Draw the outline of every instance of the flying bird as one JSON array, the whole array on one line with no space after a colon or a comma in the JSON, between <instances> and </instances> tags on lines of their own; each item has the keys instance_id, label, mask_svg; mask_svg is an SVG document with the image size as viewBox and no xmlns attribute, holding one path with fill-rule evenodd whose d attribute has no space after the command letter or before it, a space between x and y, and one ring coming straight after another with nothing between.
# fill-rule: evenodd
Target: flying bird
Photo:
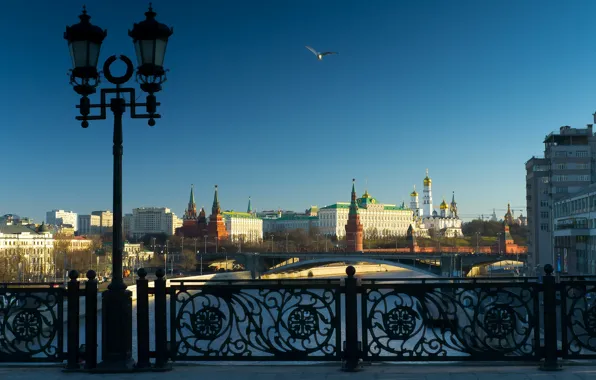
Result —
<instances>
[{"instance_id":1,"label":"flying bird","mask_svg":"<svg viewBox=\"0 0 596 380\"><path fill-rule=\"evenodd\" d=\"M324 56L334 54L340 54L337 52L317 52L316 50L309 46L304 46L309 50L316 56L317 56L318 60L322 60Z\"/></svg>"}]
</instances>

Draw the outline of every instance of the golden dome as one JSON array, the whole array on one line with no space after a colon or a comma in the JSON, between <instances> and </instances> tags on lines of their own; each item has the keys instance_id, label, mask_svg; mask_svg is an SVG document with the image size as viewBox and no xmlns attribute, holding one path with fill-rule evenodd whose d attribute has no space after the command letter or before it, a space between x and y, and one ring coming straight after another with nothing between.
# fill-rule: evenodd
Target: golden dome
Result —
<instances>
[{"instance_id":1,"label":"golden dome","mask_svg":"<svg viewBox=\"0 0 596 380\"><path fill-rule=\"evenodd\" d=\"M423 181L424 186L430 186L432 184L432 180L430 178L428 174L428 169L426 169L426 176Z\"/></svg>"},{"instance_id":2,"label":"golden dome","mask_svg":"<svg viewBox=\"0 0 596 380\"><path fill-rule=\"evenodd\" d=\"M365 192L362 196L363 200L364 199L370 198L370 195L366 189Z\"/></svg>"},{"instance_id":3,"label":"golden dome","mask_svg":"<svg viewBox=\"0 0 596 380\"><path fill-rule=\"evenodd\" d=\"M412 197L417 197L418 195L418 193L417 193L415 185L414 186L412 194L411 192L410 195Z\"/></svg>"},{"instance_id":4,"label":"golden dome","mask_svg":"<svg viewBox=\"0 0 596 380\"><path fill-rule=\"evenodd\" d=\"M445 210L449 207L448 206L444 199L443 199L442 203L440 204L440 208L441 210Z\"/></svg>"}]
</instances>

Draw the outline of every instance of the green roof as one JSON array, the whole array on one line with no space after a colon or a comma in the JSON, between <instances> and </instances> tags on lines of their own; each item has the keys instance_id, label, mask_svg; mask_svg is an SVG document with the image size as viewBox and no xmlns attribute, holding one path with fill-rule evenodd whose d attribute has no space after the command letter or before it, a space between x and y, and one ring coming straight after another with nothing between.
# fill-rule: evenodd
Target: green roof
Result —
<instances>
[{"instance_id":1,"label":"green roof","mask_svg":"<svg viewBox=\"0 0 596 380\"><path fill-rule=\"evenodd\" d=\"M392 205L384 205L384 210L389 211L395 211L402 210L400 211L406 210L410 210L408 207Z\"/></svg>"},{"instance_id":2,"label":"green roof","mask_svg":"<svg viewBox=\"0 0 596 380\"><path fill-rule=\"evenodd\" d=\"M350 205L350 203L344 202L339 202L328 206L322 207L321 210L326 209L349 209Z\"/></svg>"},{"instance_id":3,"label":"green roof","mask_svg":"<svg viewBox=\"0 0 596 380\"><path fill-rule=\"evenodd\" d=\"M231 217L238 218L261 219L253 214L245 212L227 211L225 211L221 213L224 218L233 218Z\"/></svg>"},{"instance_id":4,"label":"green roof","mask_svg":"<svg viewBox=\"0 0 596 380\"><path fill-rule=\"evenodd\" d=\"M319 218L316 216L311 216L300 214L293 214L283 215L279 218L275 219L276 220L315 220Z\"/></svg>"}]
</instances>

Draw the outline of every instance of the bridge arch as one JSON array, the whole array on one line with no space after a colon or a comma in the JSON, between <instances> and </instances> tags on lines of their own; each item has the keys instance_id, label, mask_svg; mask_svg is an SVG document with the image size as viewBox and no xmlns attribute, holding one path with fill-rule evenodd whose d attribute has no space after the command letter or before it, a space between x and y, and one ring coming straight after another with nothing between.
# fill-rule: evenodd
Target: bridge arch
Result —
<instances>
[{"instance_id":1,"label":"bridge arch","mask_svg":"<svg viewBox=\"0 0 596 380\"><path fill-rule=\"evenodd\" d=\"M375 259L362 256L364 257L335 257L337 258L330 257L306 260L293 263L274 268L262 274L277 274L313 268L327 264L338 263L354 264L361 263L384 265L408 270L430 276L431 277L439 277L436 273L410 265L388 260Z\"/></svg>"}]
</instances>

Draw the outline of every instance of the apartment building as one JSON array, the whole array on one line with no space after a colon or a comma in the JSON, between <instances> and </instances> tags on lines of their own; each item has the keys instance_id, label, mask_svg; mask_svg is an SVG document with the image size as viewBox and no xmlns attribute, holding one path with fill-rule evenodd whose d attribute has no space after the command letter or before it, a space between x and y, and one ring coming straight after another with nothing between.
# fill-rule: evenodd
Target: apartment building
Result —
<instances>
[{"instance_id":1,"label":"apartment building","mask_svg":"<svg viewBox=\"0 0 596 380\"><path fill-rule=\"evenodd\" d=\"M554 246L553 223L554 225L553 204L581 191L591 184L595 178L596 138L593 132L593 124L588 124L586 128L572 128L568 126L561 127L558 133L552 132L544 138L544 157L533 157L526 162L526 185L527 221L529 230L528 243L528 262L533 268L547 264L554 264L557 260Z\"/></svg>"}]
</instances>

